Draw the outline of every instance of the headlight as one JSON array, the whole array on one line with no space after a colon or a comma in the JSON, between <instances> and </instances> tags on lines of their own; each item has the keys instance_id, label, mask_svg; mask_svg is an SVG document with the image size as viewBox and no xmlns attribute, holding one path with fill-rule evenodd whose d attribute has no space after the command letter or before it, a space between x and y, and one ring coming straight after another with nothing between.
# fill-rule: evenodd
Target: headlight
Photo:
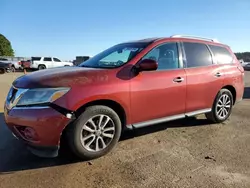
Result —
<instances>
[{"instance_id":1,"label":"headlight","mask_svg":"<svg viewBox=\"0 0 250 188\"><path fill-rule=\"evenodd\" d=\"M69 91L69 88L41 88L37 89L30 89L25 92L20 98L17 103L16 106L24 106L29 105L44 104L52 102L63 96L63 95Z\"/></svg>"}]
</instances>

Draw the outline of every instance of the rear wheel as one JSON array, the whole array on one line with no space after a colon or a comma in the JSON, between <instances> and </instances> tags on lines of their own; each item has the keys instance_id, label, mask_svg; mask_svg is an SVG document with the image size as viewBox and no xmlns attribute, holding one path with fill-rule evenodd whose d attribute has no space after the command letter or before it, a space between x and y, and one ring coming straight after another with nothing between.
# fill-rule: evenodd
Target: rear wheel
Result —
<instances>
[{"instance_id":1,"label":"rear wheel","mask_svg":"<svg viewBox=\"0 0 250 188\"><path fill-rule=\"evenodd\" d=\"M219 93L217 95L214 102L212 109L212 111L206 114L205 114L207 118L208 119L216 123L220 123L223 122L228 119L231 114L233 105L233 97L231 92L227 89L221 89Z\"/></svg>"},{"instance_id":2,"label":"rear wheel","mask_svg":"<svg viewBox=\"0 0 250 188\"><path fill-rule=\"evenodd\" d=\"M72 150L76 155L82 159L87 159L87 160L96 158L100 157L104 155L113 149L117 143L120 137L121 133L121 127L122 127L120 119L116 112L112 109L106 106L98 105L92 106L87 108L69 128L66 133L67 135L67 140L69 141L69 145Z\"/></svg>"},{"instance_id":3,"label":"rear wheel","mask_svg":"<svg viewBox=\"0 0 250 188\"><path fill-rule=\"evenodd\" d=\"M46 69L46 66L44 65L39 65L38 68L40 70Z\"/></svg>"},{"instance_id":4,"label":"rear wheel","mask_svg":"<svg viewBox=\"0 0 250 188\"><path fill-rule=\"evenodd\" d=\"M15 71L15 67L13 66L9 69L11 70L9 71L14 73Z\"/></svg>"}]
</instances>

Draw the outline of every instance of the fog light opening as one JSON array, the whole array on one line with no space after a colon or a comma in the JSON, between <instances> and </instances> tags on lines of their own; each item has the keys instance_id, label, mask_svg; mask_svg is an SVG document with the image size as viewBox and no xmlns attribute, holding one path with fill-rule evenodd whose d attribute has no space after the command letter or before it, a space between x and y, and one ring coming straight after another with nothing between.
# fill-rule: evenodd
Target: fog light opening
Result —
<instances>
[{"instance_id":1,"label":"fog light opening","mask_svg":"<svg viewBox=\"0 0 250 188\"><path fill-rule=\"evenodd\" d=\"M20 126L15 128L17 128L17 129L25 140L30 141L38 141L38 136L36 132L33 128L29 127Z\"/></svg>"}]
</instances>

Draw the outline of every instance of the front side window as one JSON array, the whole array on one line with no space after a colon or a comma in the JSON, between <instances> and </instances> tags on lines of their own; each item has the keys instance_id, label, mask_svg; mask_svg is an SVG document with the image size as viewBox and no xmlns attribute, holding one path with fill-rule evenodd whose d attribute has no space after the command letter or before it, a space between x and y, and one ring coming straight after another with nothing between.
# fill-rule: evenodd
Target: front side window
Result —
<instances>
[{"instance_id":1,"label":"front side window","mask_svg":"<svg viewBox=\"0 0 250 188\"><path fill-rule=\"evenodd\" d=\"M212 52L213 53L216 60L218 64L229 64L233 62L233 58L230 52L225 48L220 46L210 45L209 46Z\"/></svg>"},{"instance_id":2,"label":"front side window","mask_svg":"<svg viewBox=\"0 0 250 188\"><path fill-rule=\"evenodd\" d=\"M187 68L194 67L208 66L213 64L212 59L212 58L211 54L209 50L205 44L199 43L183 42L186 57L187 63Z\"/></svg>"},{"instance_id":3,"label":"front side window","mask_svg":"<svg viewBox=\"0 0 250 188\"><path fill-rule=\"evenodd\" d=\"M176 69L180 67L179 64L179 57L177 43L167 43L156 47L153 49L142 58L143 59L152 59L158 62L158 69L156 70L167 70Z\"/></svg>"},{"instance_id":4,"label":"front side window","mask_svg":"<svg viewBox=\"0 0 250 188\"><path fill-rule=\"evenodd\" d=\"M56 62L62 62L57 58L53 58L53 61Z\"/></svg>"},{"instance_id":5,"label":"front side window","mask_svg":"<svg viewBox=\"0 0 250 188\"><path fill-rule=\"evenodd\" d=\"M50 57L44 57L44 61L52 61Z\"/></svg>"},{"instance_id":6,"label":"front side window","mask_svg":"<svg viewBox=\"0 0 250 188\"><path fill-rule=\"evenodd\" d=\"M108 49L89 59L80 64L79 66L83 67L102 68L114 68L119 67L125 64L131 60L133 58L147 46L150 44L148 43L138 43L135 42L131 43L125 43L116 45Z\"/></svg>"}]
</instances>

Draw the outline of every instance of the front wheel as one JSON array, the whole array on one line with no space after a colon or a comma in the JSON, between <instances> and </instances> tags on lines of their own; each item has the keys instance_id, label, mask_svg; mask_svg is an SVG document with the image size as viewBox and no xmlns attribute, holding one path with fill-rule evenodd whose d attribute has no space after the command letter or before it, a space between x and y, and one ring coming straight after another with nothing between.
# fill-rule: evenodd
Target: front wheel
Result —
<instances>
[{"instance_id":1,"label":"front wheel","mask_svg":"<svg viewBox=\"0 0 250 188\"><path fill-rule=\"evenodd\" d=\"M223 122L228 119L231 114L233 105L233 97L231 92L227 89L221 89L217 95L214 102L212 109L212 111L206 114L205 114L207 118L215 123L219 123Z\"/></svg>"},{"instance_id":2,"label":"front wheel","mask_svg":"<svg viewBox=\"0 0 250 188\"><path fill-rule=\"evenodd\" d=\"M70 126L66 133L68 142L71 149L76 155L82 159L88 160L100 157L111 151L115 146L120 138L122 126L120 119L116 112L112 109L106 106L98 105L94 106L89 106L78 118L74 123L68 126Z\"/></svg>"}]
</instances>

